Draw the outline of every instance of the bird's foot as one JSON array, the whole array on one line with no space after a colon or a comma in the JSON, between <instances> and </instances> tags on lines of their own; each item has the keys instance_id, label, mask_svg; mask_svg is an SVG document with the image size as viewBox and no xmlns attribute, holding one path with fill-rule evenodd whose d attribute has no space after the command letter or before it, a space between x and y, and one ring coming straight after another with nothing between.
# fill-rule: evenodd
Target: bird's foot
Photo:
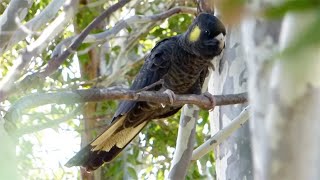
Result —
<instances>
[{"instance_id":1,"label":"bird's foot","mask_svg":"<svg viewBox=\"0 0 320 180\"><path fill-rule=\"evenodd\" d=\"M174 92L172 90L168 89L166 89L163 93L167 94L169 98L170 103L172 106L175 100L176 100L176 96Z\"/></svg>"},{"instance_id":2,"label":"bird's foot","mask_svg":"<svg viewBox=\"0 0 320 180\"><path fill-rule=\"evenodd\" d=\"M208 111L213 111L215 107L216 103L215 101L215 97L210 93L209 92L205 92L204 94L203 92L203 96L207 97L209 99L210 103L210 107L209 108L207 107L208 108L204 108L210 110Z\"/></svg>"}]
</instances>

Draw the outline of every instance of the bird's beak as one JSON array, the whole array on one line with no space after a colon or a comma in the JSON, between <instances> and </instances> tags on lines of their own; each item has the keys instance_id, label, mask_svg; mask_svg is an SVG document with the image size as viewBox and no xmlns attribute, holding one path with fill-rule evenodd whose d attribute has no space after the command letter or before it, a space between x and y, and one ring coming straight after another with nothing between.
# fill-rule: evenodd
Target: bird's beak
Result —
<instances>
[{"instance_id":1,"label":"bird's beak","mask_svg":"<svg viewBox=\"0 0 320 180\"><path fill-rule=\"evenodd\" d=\"M215 37L215 38L219 43L219 49L221 49L221 50L225 48L225 34L224 36L221 32L220 34Z\"/></svg>"}]
</instances>

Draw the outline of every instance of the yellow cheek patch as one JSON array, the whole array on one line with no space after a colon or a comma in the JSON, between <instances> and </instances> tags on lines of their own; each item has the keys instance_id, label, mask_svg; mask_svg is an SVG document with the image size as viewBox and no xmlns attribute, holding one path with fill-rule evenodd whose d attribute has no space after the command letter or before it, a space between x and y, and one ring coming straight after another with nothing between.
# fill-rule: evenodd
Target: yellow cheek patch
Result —
<instances>
[{"instance_id":1,"label":"yellow cheek patch","mask_svg":"<svg viewBox=\"0 0 320 180\"><path fill-rule=\"evenodd\" d=\"M200 36L201 31L199 27L196 25L192 30L189 36L189 41L194 42L198 40Z\"/></svg>"}]
</instances>

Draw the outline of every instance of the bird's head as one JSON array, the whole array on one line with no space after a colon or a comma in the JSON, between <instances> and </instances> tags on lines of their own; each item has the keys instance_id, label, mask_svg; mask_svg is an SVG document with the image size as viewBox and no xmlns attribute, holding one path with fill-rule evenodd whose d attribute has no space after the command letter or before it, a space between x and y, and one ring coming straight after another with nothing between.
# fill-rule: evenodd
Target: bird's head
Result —
<instances>
[{"instance_id":1,"label":"bird's head","mask_svg":"<svg viewBox=\"0 0 320 180\"><path fill-rule=\"evenodd\" d=\"M225 46L225 40L226 30L223 24L218 18L211 14L205 13L200 13L197 17L184 35L185 41L188 48L190 50L197 55L206 58L211 59L216 56L220 55Z\"/></svg>"}]
</instances>

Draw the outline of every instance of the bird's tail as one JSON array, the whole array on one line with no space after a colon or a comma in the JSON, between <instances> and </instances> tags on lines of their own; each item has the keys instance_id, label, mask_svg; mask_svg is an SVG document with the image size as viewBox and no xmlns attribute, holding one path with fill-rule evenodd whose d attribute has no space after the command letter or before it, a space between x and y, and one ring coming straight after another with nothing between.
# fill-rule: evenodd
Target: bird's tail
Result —
<instances>
[{"instance_id":1,"label":"bird's tail","mask_svg":"<svg viewBox=\"0 0 320 180\"><path fill-rule=\"evenodd\" d=\"M75 156L70 159L66 164L67 167L76 166L80 166L85 167L87 171L91 171L96 169L101 166L105 162L109 162L117 156L135 137L146 125L148 121L144 121L137 125L133 127L124 127L124 123L126 119L126 116L121 116L116 120L99 136L89 144L78 152Z\"/></svg>"}]
</instances>

